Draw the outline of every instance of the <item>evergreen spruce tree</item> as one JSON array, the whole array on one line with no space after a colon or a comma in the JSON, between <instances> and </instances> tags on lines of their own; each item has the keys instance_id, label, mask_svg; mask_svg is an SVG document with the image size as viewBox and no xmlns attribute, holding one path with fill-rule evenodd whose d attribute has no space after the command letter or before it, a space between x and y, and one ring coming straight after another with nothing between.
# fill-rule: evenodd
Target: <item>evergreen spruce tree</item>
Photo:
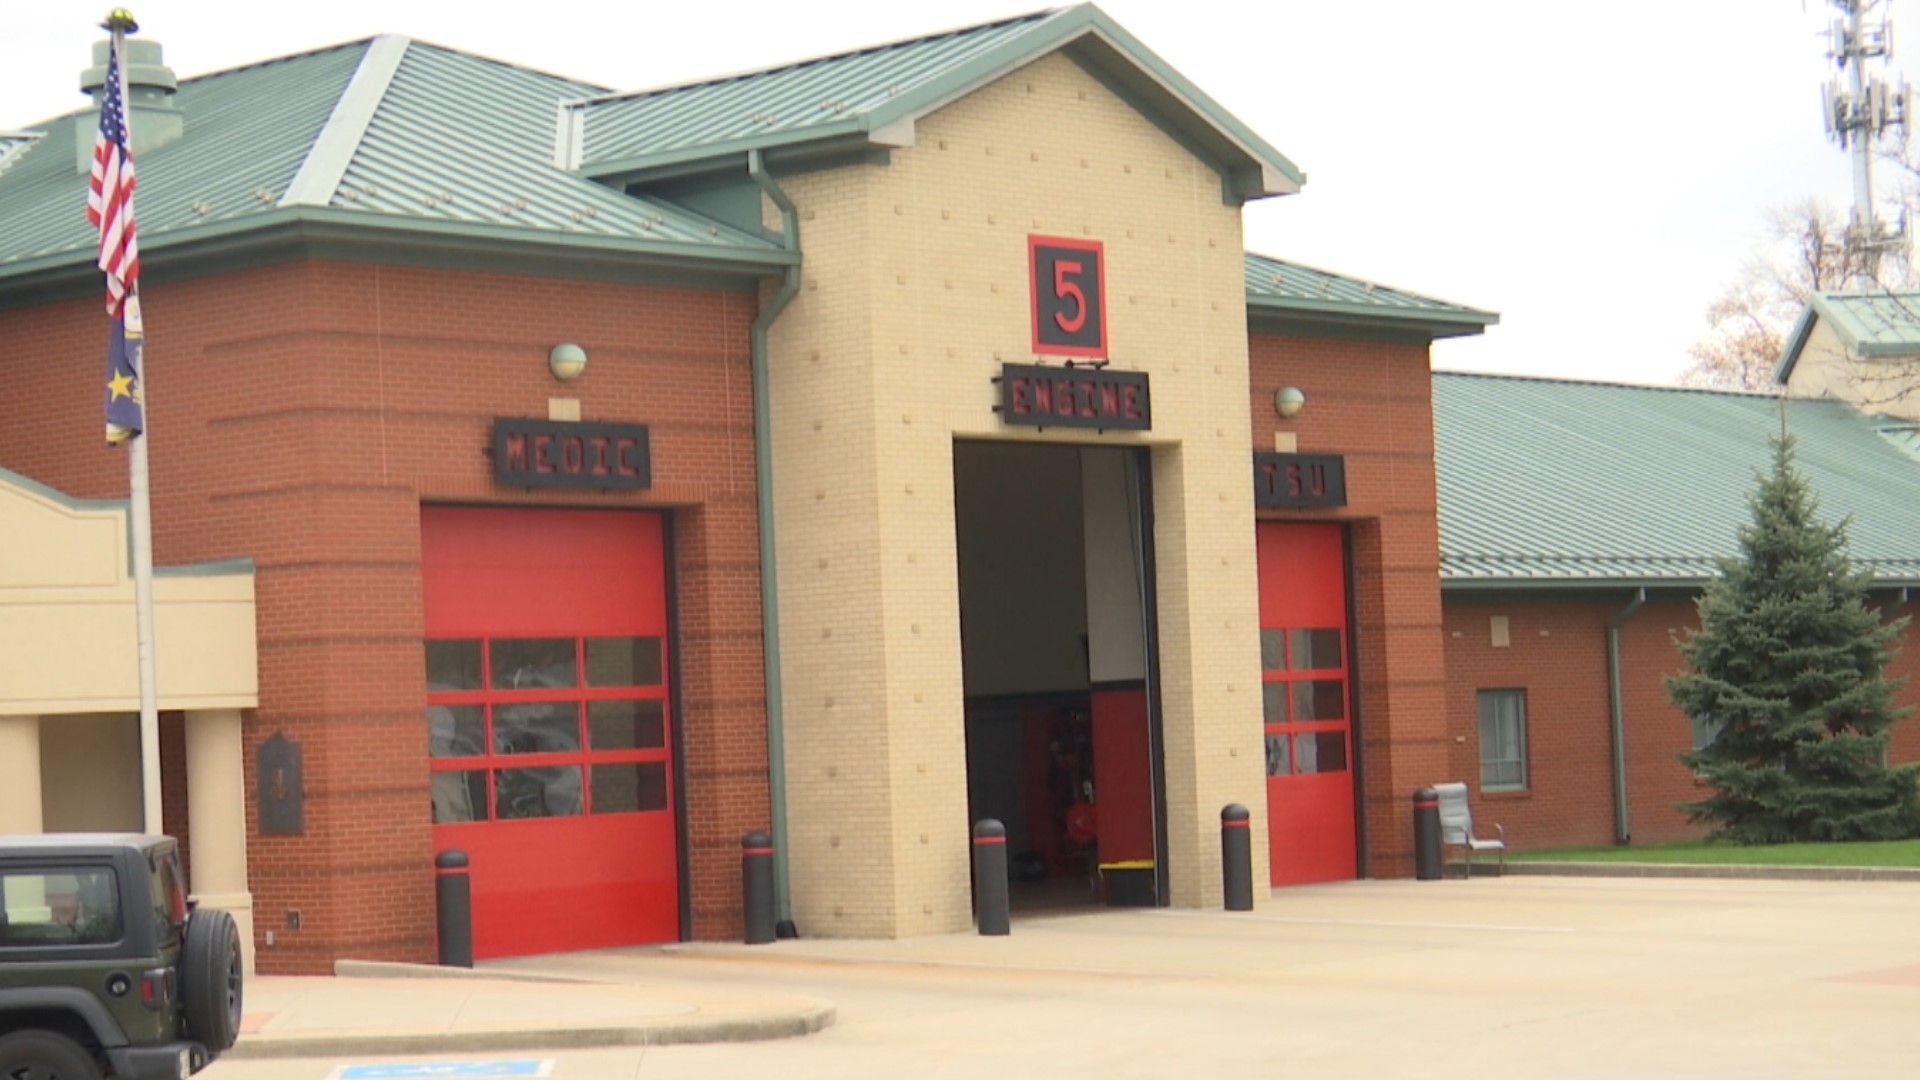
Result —
<instances>
[{"instance_id":1,"label":"evergreen spruce tree","mask_svg":"<svg viewBox=\"0 0 1920 1080\"><path fill-rule=\"evenodd\" d=\"M1753 520L1739 531L1740 556L1721 560L1721 573L1697 601L1701 625L1677 643L1691 671L1666 681L1670 699L1692 718L1719 733L1710 745L1680 757L1714 792L1682 807L1697 822L1710 823L1715 837L1746 843L1891 839L1915 835L1920 826L1919 764L1888 769L1883 757L1891 725L1909 710L1892 706L1899 682L1882 676L1908 620L1885 623L1866 603L1871 571L1854 569L1847 555L1845 524L1827 526L1817 519L1817 501L1793 465L1793 439L1785 435L1773 441L1774 468L1749 499Z\"/></svg>"}]
</instances>

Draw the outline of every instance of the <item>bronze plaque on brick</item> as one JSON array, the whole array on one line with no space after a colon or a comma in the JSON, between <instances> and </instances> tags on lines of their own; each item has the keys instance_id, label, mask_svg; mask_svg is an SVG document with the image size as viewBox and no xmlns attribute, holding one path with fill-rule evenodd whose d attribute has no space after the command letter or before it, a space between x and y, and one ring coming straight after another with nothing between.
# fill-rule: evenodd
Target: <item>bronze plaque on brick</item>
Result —
<instances>
[{"instance_id":1,"label":"bronze plaque on brick","mask_svg":"<svg viewBox=\"0 0 1920 1080\"><path fill-rule=\"evenodd\" d=\"M264 835L296 835L304 832L303 786L301 745L277 732L263 743L258 752L257 767L259 832Z\"/></svg>"}]
</instances>

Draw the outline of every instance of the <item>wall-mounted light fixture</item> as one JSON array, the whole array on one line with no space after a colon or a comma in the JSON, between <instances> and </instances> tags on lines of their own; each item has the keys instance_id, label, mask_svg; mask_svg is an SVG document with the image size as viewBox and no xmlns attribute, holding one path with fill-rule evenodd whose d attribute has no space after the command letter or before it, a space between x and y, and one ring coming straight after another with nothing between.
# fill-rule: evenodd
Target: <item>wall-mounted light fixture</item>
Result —
<instances>
[{"instance_id":1,"label":"wall-mounted light fixture","mask_svg":"<svg viewBox=\"0 0 1920 1080\"><path fill-rule=\"evenodd\" d=\"M1304 393L1296 387L1288 386L1277 389L1274 396L1274 408L1280 417L1289 418L1297 416L1304 408L1306 401Z\"/></svg>"},{"instance_id":2,"label":"wall-mounted light fixture","mask_svg":"<svg viewBox=\"0 0 1920 1080\"><path fill-rule=\"evenodd\" d=\"M549 352L549 368L555 378L563 382L568 382L578 377L583 371L587 362L587 355L580 346L568 342L554 346Z\"/></svg>"}]
</instances>

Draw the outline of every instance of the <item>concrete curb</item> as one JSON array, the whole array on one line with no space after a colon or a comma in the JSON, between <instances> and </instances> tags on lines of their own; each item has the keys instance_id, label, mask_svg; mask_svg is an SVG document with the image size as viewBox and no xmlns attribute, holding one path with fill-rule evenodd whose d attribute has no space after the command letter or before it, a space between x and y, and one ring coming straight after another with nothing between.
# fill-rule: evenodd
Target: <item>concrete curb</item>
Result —
<instances>
[{"instance_id":1,"label":"concrete curb","mask_svg":"<svg viewBox=\"0 0 1920 1080\"><path fill-rule=\"evenodd\" d=\"M243 1036L222 1059L256 1060L364 1055L368 1056L443 1053L455 1047L464 1052L559 1050L729 1042L765 1041L809 1035L832 1025L837 1015L834 1005L821 1003L797 1013L774 1016L753 1016L718 1019L676 1019L656 1023L553 1029L504 1029L463 1032L344 1032L337 1034L283 1037Z\"/></svg>"},{"instance_id":2,"label":"concrete curb","mask_svg":"<svg viewBox=\"0 0 1920 1080\"><path fill-rule=\"evenodd\" d=\"M893 970L911 969L979 974L1011 974L1025 976L1110 979L1124 981L1137 981L1144 977L1172 980L1206 980L1215 976L1198 972L1146 972L1134 969L1041 965L941 957L875 956L817 953L732 952L725 945L708 950L696 945L662 946L662 951L670 955L715 962Z\"/></svg>"},{"instance_id":3,"label":"concrete curb","mask_svg":"<svg viewBox=\"0 0 1920 1080\"><path fill-rule=\"evenodd\" d=\"M692 1011L632 1022L565 1027L502 1028L448 1031L343 1029L315 1034L245 1035L222 1056L238 1059L276 1059L347 1055L401 1055L445 1052L451 1048L475 1052L556 1050L774 1040L809 1035L831 1026L838 1017L834 1004L814 998L787 997L788 1008L718 1016L691 1005ZM510 982L574 986L612 985L596 979L533 972L501 971L391 962L344 960L335 962L336 978Z\"/></svg>"},{"instance_id":4,"label":"concrete curb","mask_svg":"<svg viewBox=\"0 0 1920 1080\"><path fill-rule=\"evenodd\" d=\"M412 963L343 959L335 962L334 973L337 978L416 979L511 981L574 984L594 982L589 979L561 975L505 969L466 968Z\"/></svg>"},{"instance_id":5,"label":"concrete curb","mask_svg":"<svg viewBox=\"0 0 1920 1080\"><path fill-rule=\"evenodd\" d=\"M1505 875L1588 877L1748 879L1755 880L1920 882L1920 868L1873 867L1771 866L1597 862L1532 862L1510 861L1505 866Z\"/></svg>"}]
</instances>

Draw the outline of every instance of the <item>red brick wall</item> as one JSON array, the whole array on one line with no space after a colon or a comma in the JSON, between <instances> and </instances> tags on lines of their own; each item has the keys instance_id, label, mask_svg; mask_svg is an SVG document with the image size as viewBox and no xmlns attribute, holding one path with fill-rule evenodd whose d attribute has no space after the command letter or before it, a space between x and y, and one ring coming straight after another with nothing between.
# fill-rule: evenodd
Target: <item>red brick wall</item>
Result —
<instances>
[{"instance_id":1,"label":"red brick wall","mask_svg":"<svg viewBox=\"0 0 1920 1080\"><path fill-rule=\"evenodd\" d=\"M327 971L338 956L428 961L434 955L417 511L423 502L672 507L679 607L682 715L696 936L731 937L738 929L737 838L768 823L748 331L757 303L752 294L314 260L146 288L156 560L160 565L249 556L256 561L261 707L246 717L250 873L258 928L276 930L276 945L258 951L265 972ZM0 314L0 354L9 392L0 398L0 464L82 499L125 496L125 456L102 448L99 415L107 327L96 296ZM496 488L484 454L492 416L546 417L548 397L579 397L584 419L652 424L655 490L644 494L540 493ZM304 745L306 831L302 836L258 836L253 800L254 752L276 731ZM585 375L565 387L547 373L546 351L563 340L581 344L591 357Z\"/></svg>"},{"instance_id":2,"label":"red brick wall","mask_svg":"<svg viewBox=\"0 0 1920 1080\"><path fill-rule=\"evenodd\" d=\"M1446 766L1431 383L1427 347L1255 333L1250 339L1254 449L1273 450L1275 432L1295 432L1300 452L1344 454L1349 506L1333 511L1259 511L1261 520L1342 521L1350 526L1357 671L1355 690L1356 732L1365 784L1362 803L1367 834L1367 873L1378 878L1412 876L1411 793L1436 779ZM1282 420L1271 407L1275 389L1296 386L1306 394L1306 408L1294 419Z\"/></svg>"},{"instance_id":3,"label":"red brick wall","mask_svg":"<svg viewBox=\"0 0 1920 1080\"><path fill-rule=\"evenodd\" d=\"M1905 719L1896 724L1889 748L1890 760L1896 763L1920 762L1920 631L1916 631L1915 623L1920 621L1920 601L1914 601L1886 613L1887 617L1907 617L1910 621L1901 641L1902 651L1888 670L1888 676L1905 679L1905 684L1898 696L1899 703L1914 709Z\"/></svg>"},{"instance_id":4,"label":"red brick wall","mask_svg":"<svg viewBox=\"0 0 1920 1080\"><path fill-rule=\"evenodd\" d=\"M1515 850L1615 843L1616 823L1605 627L1626 608L1631 596L1624 589L1590 601L1564 598L1489 602L1445 602L1447 707L1450 735L1449 778L1468 782L1478 822L1500 822ZM1702 835L1675 806L1706 793L1676 756L1692 747L1690 722L1667 698L1663 679L1684 669L1673 640L1698 623L1690 599L1654 599L1630 616L1620 631L1629 833L1634 844L1652 844ZM1526 791L1482 793L1479 779L1478 690L1519 688L1527 691L1528 783ZM1920 760L1920 716L1897 725L1889 754L1895 762ZM1920 685L1910 679L1920 666L1920 654L1910 648L1888 672L1911 680L1900 700L1920 704ZM1511 645L1500 649L1491 645L1490 617L1507 616Z\"/></svg>"},{"instance_id":5,"label":"red brick wall","mask_svg":"<svg viewBox=\"0 0 1920 1080\"><path fill-rule=\"evenodd\" d=\"M1605 624L1627 606L1629 595L1594 600L1558 602L1518 600L1485 604L1445 602L1445 645L1450 743L1446 779L1468 782L1478 823L1490 832L1492 822L1503 824L1515 849L1611 843L1614 829L1613 774L1605 638ZM1528 783L1524 791L1482 794L1479 768L1478 691L1514 688L1525 691ZM1626 716L1627 727L1650 749L1670 740L1653 739L1651 728L1678 723L1681 740L1686 738L1685 719L1665 705L1656 678L1632 678ZM1649 603L1627 625L1624 641L1670 617L1665 609L1679 605ZM1491 643L1491 618L1507 617L1511 645L1496 648ZM1635 676L1642 673L1647 659L1636 654ZM1654 774L1629 761L1630 773Z\"/></svg>"}]
</instances>

